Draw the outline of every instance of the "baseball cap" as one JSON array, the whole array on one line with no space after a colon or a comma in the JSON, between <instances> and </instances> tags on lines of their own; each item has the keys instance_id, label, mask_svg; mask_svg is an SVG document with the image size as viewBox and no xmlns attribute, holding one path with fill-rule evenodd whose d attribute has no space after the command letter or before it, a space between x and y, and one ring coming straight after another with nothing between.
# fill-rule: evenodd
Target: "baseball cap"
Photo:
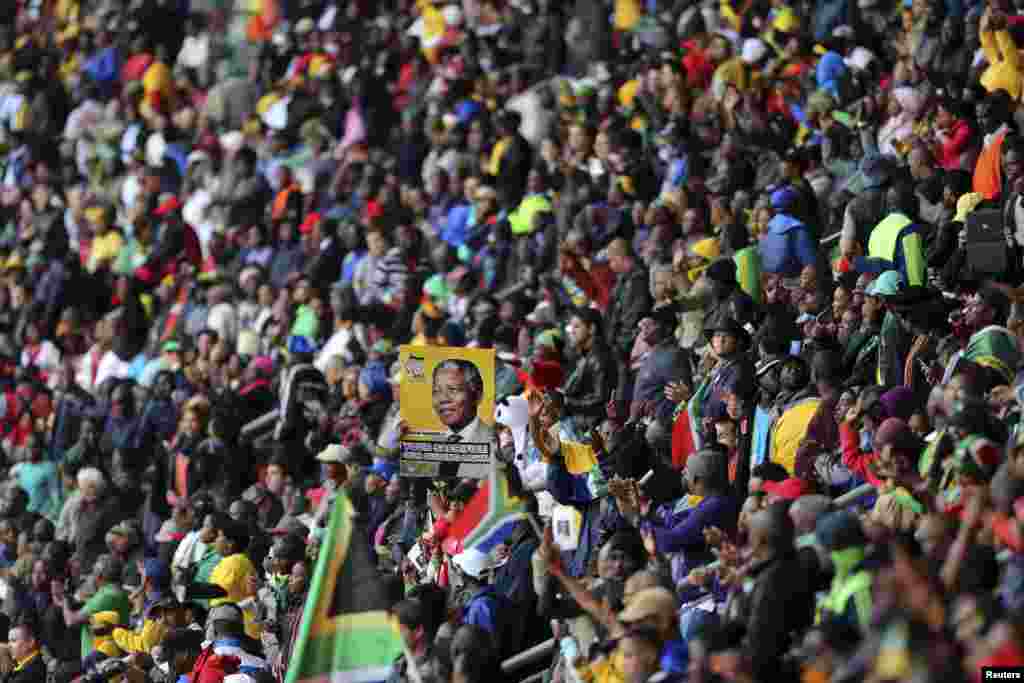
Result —
<instances>
[{"instance_id":1,"label":"baseball cap","mask_svg":"<svg viewBox=\"0 0 1024 683\"><path fill-rule=\"evenodd\" d=\"M211 621L225 621L233 623L242 623L244 619L242 611L235 603L225 603L212 608L207 618Z\"/></svg>"},{"instance_id":2,"label":"baseball cap","mask_svg":"<svg viewBox=\"0 0 1024 683\"><path fill-rule=\"evenodd\" d=\"M678 608L676 599L672 592L661 586L657 586L638 591L630 599L627 605L619 615L619 620L624 623L639 621L657 615L674 614Z\"/></svg>"},{"instance_id":3,"label":"baseball cap","mask_svg":"<svg viewBox=\"0 0 1024 683\"><path fill-rule=\"evenodd\" d=\"M474 578L479 578L490 568L490 560L489 556L481 551L474 548L470 548L463 551L452 558L452 562L465 574Z\"/></svg>"},{"instance_id":4,"label":"baseball cap","mask_svg":"<svg viewBox=\"0 0 1024 683\"><path fill-rule=\"evenodd\" d=\"M869 284L865 291L866 296L881 297L895 295L904 287L905 283L902 275L899 271L891 270L883 273L877 278Z\"/></svg>"},{"instance_id":5,"label":"baseball cap","mask_svg":"<svg viewBox=\"0 0 1024 683\"><path fill-rule=\"evenodd\" d=\"M169 340L163 343L161 348L162 352L166 353L173 352L177 352L181 350L181 345L179 341L173 340Z\"/></svg>"}]
</instances>

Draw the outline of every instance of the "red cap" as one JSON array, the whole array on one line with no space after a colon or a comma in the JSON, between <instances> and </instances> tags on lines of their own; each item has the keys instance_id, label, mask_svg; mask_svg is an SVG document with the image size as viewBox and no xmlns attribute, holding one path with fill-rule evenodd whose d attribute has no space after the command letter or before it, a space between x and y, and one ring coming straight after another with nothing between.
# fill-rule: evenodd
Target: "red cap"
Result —
<instances>
[{"instance_id":1,"label":"red cap","mask_svg":"<svg viewBox=\"0 0 1024 683\"><path fill-rule=\"evenodd\" d=\"M533 362L529 372L518 370L517 374L520 381L528 387L535 391L550 391L558 388L563 383L563 371L559 362L538 360Z\"/></svg>"},{"instance_id":2,"label":"red cap","mask_svg":"<svg viewBox=\"0 0 1024 683\"><path fill-rule=\"evenodd\" d=\"M156 208L153 212L155 216L164 216L173 212L181 208L182 205L179 199L175 196L166 200Z\"/></svg>"},{"instance_id":3,"label":"red cap","mask_svg":"<svg viewBox=\"0 0 1024 683\"><path fill-rule=\"evenodd\" d=\"M780 482L768 481L763 482L760 490L769 495L787 500L794 500L811 492L810 487L806 481L802 479L792 477Z\"/></svg>"},{"instance_id":4,"label":"red cap","mask_svg":"<svg viewBox=\"0 0 1024 683\"><path fill-rule=\"evenodd\" d=\"M315 212L307 215L303 222L299 227L300 234L307 234L311 232L314 226L318 224L321 220L321 215Z\"/></svg>"}]
</instances>

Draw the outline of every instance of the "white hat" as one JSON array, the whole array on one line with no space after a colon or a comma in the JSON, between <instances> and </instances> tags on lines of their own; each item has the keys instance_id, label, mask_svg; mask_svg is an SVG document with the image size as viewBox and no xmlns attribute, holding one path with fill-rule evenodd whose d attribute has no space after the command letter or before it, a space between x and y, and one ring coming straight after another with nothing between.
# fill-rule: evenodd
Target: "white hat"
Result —
<instances>
[{"instance_id":1,"label":"white hat","mask_svg":"<svg viewBox=\"0 0 1024 683\"><path fill-rule=\"evenodd\" d=\"M742 61L748 64L754 64L763 59L767 52L767 47L763 41L757 38L747 38L742 45L741 55Z\"/></svg>"},{"instance_id":2,"label":"white hat","mask_svg":"<svg viewBox=\"0 0 1024 683\"><path fill-rule=\"evenodd\" d=\"M288 124L288 108L292 98L289 96L280 99L272 104L262 116L263 123L275 131L281 131L286 129Z\"/></svg>"},{"instance_id":3,"label":"white hat","mask_svg":"<svg viewBox=\"0 0 1024 683\"><path fill-rule=\"evenodd\" d=\"M350 455L350 451L339 444L330 444L321 451L316 457L317 461L328 463L343 463L347 462Z\"/></svg>"},{"instance_id":4,"label":"white hat","mask_svg":"<svg viewBox=\"0 0 1024 683\"><path fill-rule=\"evenodd\" d=\"M442 10L442 14L444 18L446 25L453 27L460 26L463 22L463 15L461 7L457 5L447 5Z\"/></svg>"},{"instance_id":5,"label":"white hat","mask_svg":"<svg viewBox=\"0 0 1024 683\"><path fill-rule=\"evenodd\" d=\"M295 33L298 35L305 35L311 33L316 27L312 18L308 17L305 17L298 21L295 26Z\"/></svg>"},{"instance_id":6,"label":"white hat","mask_svg":"<svg viewBox=\"0 0 1024 683\"><path fill-rule=\"evenodd\" d=\"M145 152L147 164L154 167L162 167L167 147L166 141L162 133L157 132L150 135L147 139L145 146Z\"/></svg>"},{"instance_id":7,"label":"white hat","mask_svg":"<svg viewBox=\"0 0 1024 683\"><path fill-rule=\"evenodd\" d=\"M240 131L229 131L229 132L222 134L219 139L220 146L226 151L234 153L239 151L244 144L245 140L243 133Z\"/></svg>"},{"instance_id":8,"label":"white hat","mask_svg":"<svg viewBox=\"0 0 1024 683\"><path fill-rule=\"evenodd\" d=\"M465 574L473 578L478 579L490 568L490 559L488 555L474 548L470 548L465 550L452 558L452 562Z\"/></svg>"},{"instance_id":9,"label":"white hat","mask_svg":"<svg viewBox=\"0 0 1024 683\"><path fill-rule=\"evenodd\" d=\"M202 150L195 150L188 155L186 163L186 166L190 166L195 163L203 163L212 161L210 155L206 152Z\"/></svg>"}]
</instances>

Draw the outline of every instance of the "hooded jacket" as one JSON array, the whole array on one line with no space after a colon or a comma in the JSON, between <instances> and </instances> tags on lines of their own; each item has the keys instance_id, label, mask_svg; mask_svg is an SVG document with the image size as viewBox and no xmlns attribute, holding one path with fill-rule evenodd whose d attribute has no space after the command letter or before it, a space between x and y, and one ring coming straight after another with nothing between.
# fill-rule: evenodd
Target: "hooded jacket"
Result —
<instances>
[{"instance_id":1,"label":"hooded jacket","mask_svg":"<svg viewBox=\"0 0 1024 683\"><path fill-rule=\"evenodd\" d=\"M796 277L805 266L817 264L817 253L809 231L806 225L792 216L779 213L769 222L766 234L762 238L760 244L760 253L763 272L782 275L786 277Z\"/></svg>"}]
</instances>

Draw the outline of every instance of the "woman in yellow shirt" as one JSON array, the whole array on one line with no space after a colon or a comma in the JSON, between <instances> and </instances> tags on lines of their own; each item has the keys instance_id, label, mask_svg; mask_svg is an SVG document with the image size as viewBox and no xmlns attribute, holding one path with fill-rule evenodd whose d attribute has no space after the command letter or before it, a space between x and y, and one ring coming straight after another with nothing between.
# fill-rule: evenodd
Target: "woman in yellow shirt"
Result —
<instances>
[{"instance_id":1,"label":"woman in yellow shirt","mask_svg":"<svg viewBox=\"0 0 1024 683\"><path fill-rule=\"evenodd\" d=\"M987 9L981 20L980 31L980 40L982 49L989 65L979 80L989 93L1001 89L1006 91L1015 102L1021 97L1021 79L1018 48L1007 29L1007 20L1005 14Z\"/></svg>"}]
</instances>

